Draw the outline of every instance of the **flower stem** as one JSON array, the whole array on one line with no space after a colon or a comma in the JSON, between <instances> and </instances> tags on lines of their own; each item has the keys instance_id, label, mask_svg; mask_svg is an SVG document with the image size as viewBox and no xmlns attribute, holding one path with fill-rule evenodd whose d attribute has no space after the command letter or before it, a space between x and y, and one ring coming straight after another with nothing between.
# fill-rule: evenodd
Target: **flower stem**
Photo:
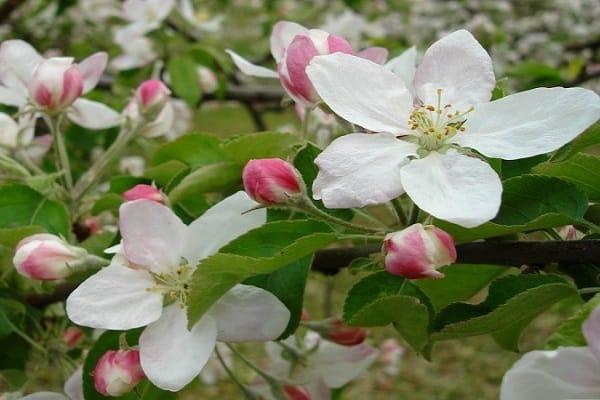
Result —
<instances>
[{"instance_id":1,"label":"flower stem","mask_svg":"<svg viewBox=\"0 0 600 400\"><path fill-rule=\"evenodd\" d=\"M118 155L139 130L139 125L129 128L123 128L115 140L103 154L96 161L87 172L83 174L75 186L72 193L74 200L79 200L92 186L101 176L110 162Z\"/></svg>"},{"instance_id":2,"label":"flower stem","mask_svg":"<svg viewBox=\"0 0 600 400\"><path fill-rule=\"evenodd\" d=\"M600 292L600 287L590 287L586 288L583 288L578 290L578 293L581 294L591 294Z\"/></svg>"},{"instance_id":3,"label":"flower stem","mask_svg":"<svg viewBox=\"0 0 600 400\"><path fill-rule=\"evenodd\" d=\"M56 164L58 169L62 174L66 189L69 191L72 189L73 185L72 170L71 172L70 162L66 148L64 136L60 130L60 124L62 123L63 117L61 113L56 116L47 116L46 121L49 127L53 140L53 146L55 150Z\"/></svg>"},{"instance_id":4,"label":"flower stem","mask_svg":"<svg viewBox=\"0 0 600 400\"><path fill-rule=\"evenodd\" d=\"M44 354L46 354L47 350L41 345L35 341L11 322L9 318L4 318L4 322L19 336L27 342L34 348Z\"/></svg>"},{"instance_id":5,"label":"flower stem","mask_svg":"<svg viewBox=\"0 0 600 400\"><path fill-rule=\"evenodd\" d=\"M243 355L240 351L230 344L226 344L237 357L244 362L247 366L258 374L262 378L273 388L279 388L280 384L278 379L271 375L254 364Z\"/></svg>"},{"instance_id":6,"label":"flower stem","mask_svg":"<svg viewBox=\"0 0 600 400\"><path fill-rule=\"evenodd\" d=\"M220 363L232 381L237 385L240 390L244 395L246 399L251 400L255 400L256 396L237 378L232 370L228 366L222 357L217 347L215 347L215 353Z\"/></svg>"},{"instance_id":7,"label":"flower stem","mask_svg":"<svg viewBox=\"0 0 600 400\"><path fill-rule=\"evenodd\" d=\"M408 220L400 201L399 198L397 198L391 201L392 205L399 219L401 225L404 227L408 226Z\"/></svg>"},{"instance_id":8,"label":"flower stem","mask_svg":"<svg viewBox=\"0 0 600 400\"><path fill-rule=\"evenodd\" d=\"M380 233L385 232L385 228L373 228L355 224L333 216L323 211L314 205L310 199L306 198L299 205L298 203L297 209L300 211L306 212L331 223L351 229L371 233Z\"/></svg>"}]
</instances>

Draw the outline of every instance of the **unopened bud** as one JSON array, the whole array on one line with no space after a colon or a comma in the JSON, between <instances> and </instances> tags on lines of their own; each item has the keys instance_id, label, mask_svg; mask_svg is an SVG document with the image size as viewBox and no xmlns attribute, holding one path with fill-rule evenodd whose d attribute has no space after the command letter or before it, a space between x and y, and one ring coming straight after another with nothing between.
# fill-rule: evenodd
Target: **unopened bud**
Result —
<instances>
[{"instance_id":1,"label":"unopened bud","mask_svg":"<svg viewBox=\"0 0 600 400\"><path fill-rule=\"evenodd\" d=\"M299 386L285 385L283 388L284 393L287 400L310 400L311 396L307 390Z\"/></svg>"},{"instance_id":2,"label":"unopened bud","mask_svg":"<svg viewBox=\"0 0 600 400\"><path fill-rule=\"evenodd\" d=\"M144 184L138 184L129 190L123 193L123 197L125 201L131 201L143 199L150 200L158 203L165 204L165 196L159 189L152 185Z\"/></svg>"},{"instance_id":3,"label":"unopened bud","mask_svg":"<svg viewBox=\"0 0 600 400\"><path fill-rule=\"evenodd\" d=\"M44 60L39 64L35 70L29 85L29 93L32 100L40 107L50 111L57 111L62 110L69 106L78 98L83 94L84 78L77 65L73 64L73 59L65 57L56 57Z\"/></svg>"},{"instance_id":4,"label":"unopened bud","mask_svg":"<svg viewBox=\"0 0 600 400\"><path fill-rule=\"evenodd\" d=\"M131 391L145 376L140 363L139 350L109 350L98 361L94 370L94 381L95 389L104 396L110 396L114 397L121 396Z\"/></svg>"},{"instance_id":5,"label":"unopened bud","mask_svg":"<svg viewBox=\"0 0 600 400\"><path fill-rule=\"evenodd\" d=\"M281 204L288 202L290 198L298 195L304 193L304 184L298 171L290 164L278 158L270 159L258 159L249 161L246 165L242 174L244 187L246 192L251 198L260 203L266 205Z\"/></svg>"},{"instance_id":6,"label":"unopened bud","mask_svg":"<svg viewBox=\"0 0 600 400\"><path fill-rule=\"evenodd\" d=\"M69 327L64 331L63 336L63 340L67 346L71 348L76 346L80 341L83 338L84 334L82 330L76 327Z\"/></svg>"},{"instance_id":7,"label":"unopened bud","mask_svg":"<svg viewBox=\"0 0 600 400\"><path fill-rule=\"evenodd\" d=\"M171 93L167 86L160 80L146 80L137 88L135 96L138 105L142 114L147 115L152 115L154 116L161 112L164 107L170 100L170 95Z\"/></svg>"},{"instance_id":8,"label":"unopened bud","mask_svg":"<svg viewBox=\"0 0 600 400\"><path fill-rule=\"evenodd\" d=\"M368 335L368 331L362 327L345 325L340 318L332 318L327 321L327 329L321 334L324 338L340 345L347 346L352 346L360 344L364 342Z\"/></svg>"}]
</instances>

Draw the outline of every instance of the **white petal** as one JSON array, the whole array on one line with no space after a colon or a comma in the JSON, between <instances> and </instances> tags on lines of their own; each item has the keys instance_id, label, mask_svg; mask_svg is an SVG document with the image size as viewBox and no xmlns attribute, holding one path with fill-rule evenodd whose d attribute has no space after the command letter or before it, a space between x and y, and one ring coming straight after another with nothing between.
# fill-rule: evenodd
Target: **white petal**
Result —
<instances>
[{"instance_id":1,"label":"white petal","mask_svg":"<svg viewBox=\"0 0 600 400\"><path fill-rule=\"evenodd\" d=\"M68 400L67 397L60 393L50 392L37 392L20 398L20 400Z\"/></svg>"},{"instance_id":2,"label":"white petal","mask_svg":"<svg viewBox=\"0 0 600 400\"><path fill-rule=\"evenodd\" d=\"M467 30L459 30L444 37L433 44L426 52L416 72L414 83L417 92L423 101L429 104L434 104L437 99L436 89L444 89L443 98L444 103L451 103L455 106L460 104L468 106L483 102L489 101L495 84L495 79L490 56L474 37Z\"/></svg>"},{"instance_id":3,"label":"white petal","mask_svg":"<svg viewBox=\"0 0 600 400\"><path fill-rule=\"evenodd\" d=\"M478 105L468 118L465 127L465 133L456 135L452 140L461 146L470 147L487 156L510 160L529 157L554 151L575 138L600 117L600 97L592 91L581 88L539 88L511 95L489 103Z\"/></svg>"},{"instance_id":4,"label":"white petal","mask_svg":"<svg viewBox=\"0 0 600 400\"><path fill-rule=\"evenodd\" d=\"M77 64L79 70L82 74L84 79L84 86L83 93L86 93L93 89L97 84L107 65L108 57L107 53L103 52L98 52L85 59L81 62Z\"/></svg>"},{"instance_id":5,"label":"white petal","mask_svg":"<svg viewBox=\"0 0 600 400\"><path fill-rule=\"evenodd\" d=\"M158 20L162 21L168 16L175 5L175 0L147 0L152 6L155 15Z\"/></svg>"},{"instance_id":6,"label":"white petal","mask_svg":"<svg viewBox=\"0 0 600 400\"><path fill-rule=\"evenodd\" d=\"M14 73L23 83L29 83L33 74L34 70L43 59L41 55L28 43L22 40L9 40L2 42L0 49L0 76L2 79L7 72Z\"/></svg>"},{"instance_id":7,"label":"white petal","mask_svg":"<svg viewBox=\"0 0 600 400\"><path fill-rule=\"evenodd\" d=\"M596 307L582 326L582 330L586 339L588 345L600 364L600 307Z\"/></svg>"},{"instance_id":8,"label":"white petal","mask_svg":"<svg viewBox=\"0 0 600 400\"><path fill-rule=\"evenodd\" d=\"M19 135L19 127L17 123L7 114L0 112L0 145L5 146L12 148L16 147L18 143Z\"/></svg>"},{"instance_id":9,"label":"white petal","mask_svg":"<svg viewBox=\"0 0 600 400\"><path fill-rule=\"evenodd\" d=\"M70 400L84 400L83 385L83 368L79 367L67 380L64 385L63 390Z\"/></svg>"},{"instance_id":10,"label":"white petal","mask_svg":"<svg viewBox=\"0 0 600 400\"><path fill-rule=\"evenodd\" d=\"M296 35L303 34L307 34L309 30L306 28L296 23L287 21L281 21L274 24L270 39L270 46L272 55L278 64L283 57L286 49Z\"/></svg>"},{"instance_id":11,"label":"white petal","mask_svg":"<svg viewBox=\"0 0 600 400\"><path fill-rule=\"evenodd\" d=\"M302 386L307 389L310 395L310 400L332 400L331 391L323 379L320 379L306 384Z\"/></svg>"},{"instance_id":12,"label":"white petal","mask_svg":"<svg viewBox=\"0 0 600 400\"><path fill-rule=\"evenodd\" d=\"M469 228L477 226L494 218L498 212L501 201L502 185L496 172L485 162L477 158L462 155L454 150L448 150L446 154L432 152L425 158L412 161L401 170L402 183L409 197L422 209L435 217Z\"/></svg>"},{"instance_id":13,"label":"white petal","mask_svg":"<svg viewBox=\"0 0 600 400\"><path fill-rule=\"evenodd\" d=\"M80 98L74 102L68 111L67 116L73 122L83 127L94 130L109 128L121 124L121 115L110 107L98 102Z\"/></svg>"},{"instance_id":14,"label":"white petal","mask_svg":"<svg viewBox=\"0 0 600 400\"><path fill-rule=\"evenodd\" d=\"M349 121L371 131L378 132L402 133L407 131L407 123L409 114L412 110L412 98L401 77L386 69L385 67L365 59L342 53L336 53L329 55L314 57L306 69L310 80L321 98L334 112Z\"/></svg>"},{"instance_id":15,"label":"white petal","mask_svg":"<svg viewBox=\"0 0 600 400\"><path fill-rule=\"evenodd\" d=\"M68 298L66 304L67 315L73 322L79 325L95 328L117 330L125 330L144 326L158 319L162 312L162 297L160 293L147 291L156 284L152 277L147 271L134 269L123 266L113 264L104 268L83 282Z\"/></svg>"},{"instance_id":16,"label":"white petal","mask_svg":"<svg viewBox=\"0 0 600 400\"><path fill-rule=\"evenodd\" d=\"M343 136L335 140L316 158L315 162L319 169L319 173L313 184L314 198L323 200L324 204L330 208L338 208L361 207L373 204L380 204L400 196L404 191L401 182L400 169L407 161L407 156L415 154L417 145L397 139L393 134L367 134L357 133Z\"/></svg>"},{"instance_id":17,"label":"white petal","mask_svg":"<svg viewBox=\"0 0 600 400\"><path fill-rule=\"evenodd\" d=\"M119 210L119 226L122 237L123 250L128 260L132 263L148 269L156 273L169 272L180 265L187 229L186 225L167 207L152 201L144 199L123 203Z\"/></svg>"},{"instance_id":18,"label":"white petal","mask_svg":"<svg viewBox=\"0 0 600 400\"><path fill-rule=\"evenodd\" d=\"M263 78L273 78L278 79L279 76L277 72L268 68L254 64L239 55L231 50L227 49L226 51L231 57L234 63L240 71L246 75L251 76Z\"/></svg>"},{"instance_id":19,"label":"white petal","mask_svg":"<svg viewBox=\"0 0 600 400\"><path fill-rule=\"evenodd\" d=\"M27 103L28 97L28 89L25 83L18 78L18 76L11 71L2 71L0 74L0 104L4 104L21 108Z\"/></svg>"},{"instance_id":20,"label":"white petal","mask_svg":"<svg viewBox=\"0 0 600 400\"><path fill-rule=\"evenodd\" d=\"M217 331L215 322L209 315L205 315L202 319L195 324L191 331L187 329L187 319L186 312L177 305L173 304L165 309L160 319L147 327L142 334L139 341L141 366L149 380L159 388L171 391L179 391L197 376L207 362L215 347Z\"/></svg>"},{"instance_id":21,"label":"white petal","mask_svg":"<svg viewBox=\"0 0 600 400\"><path fill-rule=\"evenodd\" d=\"M248 212L246 212L260 205L251 200L245 192L239 191L216 204L189 225L186 237L186 243L182 254L193 266L200 260L215 253L226 244L245 233L264 224L266 220L266 209L262 208Z\"/></svg>"},{"instance_id":22,"label":"white petal","mask_svg":"<svg viewBox=\"0 0 600 400\"><path fill-rule=\"evenodd\" d=\"M593 357L588 347L567 347L552 351L535 351L525 354L505 375L502 382L500 400L532 400L537 399L546 400L585 399L600 398L600 362Z\"/></svg>"},{"instance_id":23,"label":"white petal","mask_svg":"<svg viewBox=\"0 0 600 400\"><path fill-rule=\"evenodd\" d=\"M283 333L290 319L290 312L278 298L268 291L252 286L239 284L230 290L210 309L209 313L217 322L218 335L217 340L224 342L263 341L274 340Z\"/></svg>"},{"instance_id":24,"label":"white petal","mask_svg":"<svg viewBox=\"0 0 600 400\"><path fill-rule=\"evenodd\" d=\"M351 346L343 346L324 340L320 343L314 362L327 386L331 388L338 388L342 386L361 375L377 358L378 352L373 348L366 344Z\"/></svg>"},{"instance_id":25,"label":"white petal","mask_svg":"<svg viewBox=\"0 0 600 400\"><path fill-rule=\"evenodd\" d=\"M402 78L405 83L406 87L412 90L414 77L416 71L417 53L416 47L413 46L402 53L398 56L387 62L385 66L387 68Z\"/></svg>"}]
</instances>

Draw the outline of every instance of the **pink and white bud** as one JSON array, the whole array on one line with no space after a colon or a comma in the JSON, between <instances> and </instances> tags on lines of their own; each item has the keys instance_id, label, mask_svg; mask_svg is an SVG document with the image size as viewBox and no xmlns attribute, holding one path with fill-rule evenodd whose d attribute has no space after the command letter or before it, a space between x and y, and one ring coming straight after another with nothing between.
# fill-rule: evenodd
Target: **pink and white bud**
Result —
<instances>
[{"instance_id":1,"label":"pink and white bud","mask_svg":"<svg viewBox=\"0 0 600 400\"><path fill-rule=\"evenodd\" d=\"M163 193L157 188L153 185L143 184L138 184L132 188L122 194L125 201L131 201L143 199L150 200L162 204L166 204L166 199Z\"/></svg>"},{"instance_id":2,"label":"pink and white bud","mask_svg":"<svg viewBox=\"0 0 600 400\"><path fill-rule=\"evenodd\" d=\"M331 54L338 52L353 54L354 52L350 44L344 39L338 36L332 35L322 30L316 29L312 29L304 33L297 34L286 48L282 58L278 65L278 71L281 82L284 88L295 101L305 105L309 105L318 101L319 97L305 71L306 67L315 56Z\"/></svg>"},{"instance_id":3,"label":"pink and white bud","mask_svg":"<svg viewBox=\"0 0 600 400\"><path fill-rule=\"evenodd\" d=\"M343 323L342 319L335 317L337 318L332 318L326 321L325 328L321 333L322 337L328 340L343 346L353 346L358 345L364 342L368 336L369 332L364 328L356 326L349 326Z\"/></svg>"},{"instance_id":4,"label":"pink and white bud","mask_svg":"<svg viewBox=\"0 0 600 400\"><path fill-rule=\"evenodd\" d=\"M93 372L95 389L104 396L118 397L130 392L145 376L140 363L139 350L109 350L98 361Z\"/></svg>"},{"instance_id":5,"label":"pink and white bud","mask_svg":"<svg viewBox=\"0 0 600 400\"><path fill-rule=\"evenodd\" d=\"M57 280L67 278L73 271L73 265L83 260L86 254L85 250L70 245L57 236L49 234L35 234L24 239L17 245L13 262L16 269L20 274L31 279L42 280Z\"/></svg>"},{"instance_id":6,"label":"pink and white bud","mask_svg":"<svg viewBox=\"0 0 600 400\"><path fill-rule=\"evenodd\" d=\"M73 59L66 57L55 57L41 61L34 71L29 87L29 94L34 103L38 106L49 111L53 112L62 110L69 106L82 95L84 88L84 76L76 64L73 64Z\"/></svg>"},{"instance_id":7,"label":"pink and white bud","mask_svg":"<svg viewBox=\"0 0 600 400\"><path fill-rule=\"evenodd\" d=\"M284 384L283 391L287 400L311 400L310 393L305 389L299 386L285 385Z\"/></svg>"},{"instance_id":8,"label":"pink and white bud","mask_svg":"<svg viewBox=\"0 0 600 400\"><path fill-rule=\"evenodd\" d=\"M402 276L411 279L417 279L428 278L439 279L445 276L436 269L442 266L454 263L457 256L453 238L446 232L434 226L424 226L420 224L414 224L401 231L391 233L386 236L384 244L385 250L385 267L390 274Z\"/></svg>"},{"instance_id":9,"label":"pink and white bud","mask_svg":"<svg viewBox=\"0 0 600 400\"><path fill-rule=\"evenodd\" d=\"M76 327L68 327L63 333L63 340L66 345L71 348L76 346L81 340L83 338L84 334L82 330Z\"/></svg>"},{"instance_id":10,"label":"pink and white bud","mask_svg":"<svg viewBox=\"0 0 600 400\"><path fill-rule=\"evenodd\" d=\"M161 112L164 107L170 100L170 96L171 92L163 82L159 80L146 80L140 84L136 91L135 95L136 101L142 114L147 115L155 115Z\"/></svg>"},{"instance_id":11,"label":"pink and white bud","mask_svg":"<svg viewBox=\"0 0 600 400\"><path fill-rule=\"evenodd\" d=\"M399 371L399 363L404 353L404 348L393 338L389 338L382 342L380 346L379 361L384 367L384 372L389 375L394 376L398 375Z\"/></svg>"},{"instance_id":12,"label":"pink and white bud","mask_svg":"<svg viewBox=\"0 0 600 400\"><path fill-rule=\"evenodd\" d=\"M212 69L203 66L199 66L197 70L199 82L201 88L204 93L214 93L218 88L219 83L216 75Z\"/></svg>"},{"instance_id":13,"label":"pink and white bud","mask_svg":"<svg viewBox=\"0 0 600 400\"><path fill-rule=\"evenodd\" d=\"M123 115L128 122L133 125L143 123L139 131L139 135L149 138L154 138L162 136L168 136L173 129L174 128L175 120L174 108L171 101L167 102L162 109L157 115L148 115L143 119L140 111L140 107L136 99L131 99L123 111Z\"/></svg>"},{"instance_id":14,"label":"pink and white bud","mask_svg":"<svg viewBox=\"0 0 600 400\"><path fill-rule=\"evenodd\" d=\"M278 158L260 159L250 160L244 168L242 175L243 182L246 193L253 199L258 202L265 205L282 204L288 202L291 197L298 195L304 192L304 185L300 173L290 164Z\"/></svg>"}]
</instances>

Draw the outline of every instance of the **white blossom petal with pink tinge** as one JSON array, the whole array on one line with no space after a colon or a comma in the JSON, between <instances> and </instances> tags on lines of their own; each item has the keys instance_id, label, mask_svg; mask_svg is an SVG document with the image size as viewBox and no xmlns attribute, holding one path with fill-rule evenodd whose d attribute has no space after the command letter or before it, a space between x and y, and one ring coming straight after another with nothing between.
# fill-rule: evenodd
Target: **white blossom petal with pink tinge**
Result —
<instances>
[{"instance_id":1,"label":"white blossom petal with pink tinge","mask_svg":"<svg viewBox=\"0 0 600 400\"><path fill-rule=\"evenodd\" d=\"M88 57L76 65L82 74L84 81L83 93L85 94L94 88L97 84L102 74L106 68L108 60L108 55L104 52L98 52Z\"/></svg>"},{"instance_id":2,"label":"white blossom petal with pink tinge","mask_svg":"<svg viewBox=\"0 0 600 400\"><path fill-rule=\"evenodd\" d=\"M83 127L94 130L104 129L119 125L121 123L122 119L121 115L111 108L102 103L81 98L77 99L67 111L68 118L73 122Z\"/></svg>"},{"instance_id":3,"label":"white blossom petal with pink tinge","mask_svg":"<svg viewBox=\"0 0 600 400\"><path fill-rule=\"evenodd\" d=\"M319 173L313 184L313 195L315 199L321 199L327 208L338 208L361 207L368 205L384 203L401 195L404 191L401 181L400 169L408 161L407 157L416 154L417 145L401 140L390 134L370 134L356 133L343 136L335 140L316 158L315 163L319 168Z\"/></svg>"},{"instance_id":4,"label":"white blossom petal with pink tinge","mask_svg":"<svg viewBox=\"0 0 600 400\"><path fill-rule=\"evenodd\" d=\"M278 21L273 27L270 39L270 46L272 55L277 63L279 63L283 57L286 49L296 35L304 34L308 34L309 30L297 23L286 21Z\"/></svg>"},{"instance_id":5,"label":"white blossom petal with pink tinge","mask_svg":"<svg viewBox=\"0 0 600 400\"><path fill-rule=\"evenodd\" d=\"M596 307L596 308L590 315L583 325L582 330L585 337L588 345L600 364L600 307Z\"/></svg>"},{"instance_id":6,"label":"white blossom petal with pink tinge","mask_svg":"<svg viewBox=\"0 0 600 400\"><path fill-rule=\"evenodd\" d=\"M161 389L172 391L179 391L199 375L202 369L206 364L215 347L217 334L216 323L210 315L205 315L189 331L187 326L188 322L185 309L180 308L176 303L166 307L160 319L147 327L139 338L140 358L143 371L151 382Z\"/></svg>"},{"instance_id":7,"label":"white blossom petal with pink tinge","mask_svg":"<svg viewBox=\"0 0 600 400\"><path fill-rule=\"evenodd\" d=\"M352 123L374 132L387 132L397 134L404 134L408 132L408 118L413 106L412 96L407 89L402 78L380 65L365 59L342 53L335 53L330 55L318 56L312 59L306 70L307 74L320 97L335 113Z\"/></svg>"},{"instance_id":8,"label":"white blossom petal with pink tinge","mask_svg":"<svg viewBox=\"0 0 600 400\"><path fill-rule=\"evenodd\" d=\"M494 218L498 212L501 201L502 185L500 179L494 170L485 162L479 159L460 154L454 150L449 150L444 154L433 151L423 159L414 160L401 169L401 180L406 192L416 205L433 216L469 228L477 226Z\"/></svg>"},{"instance_id":9,"label":"white blossom petal with pink tinge","mask_svg":"<svg viewBox=\"0 0 600 400\"><path fill-rule=\"evenodd\" d=\"M464 126L466 131L453 137L452 141L464 147L470 147L487 156L509 160L529 157L554 151L572 140L600 118L600 97L592 91L581 88L557 88L539 88L510 95L492 102L476 106L474 111L468 115Z\"/></svg>"},{"instance_id":10,"label":"white blossom petal with pink tinge","mask_svg":"<svg viewBox=\"0 0 600 400\"><path fill-rule=\"evenodd\" d=\"M279 76L277 72L268 68L254 64L249 61L231 50L225 50L231 57L234 63L242 73L246 75L251 76L262 78L274 78L278 80Z\"/></svg>"}]
</instances>

